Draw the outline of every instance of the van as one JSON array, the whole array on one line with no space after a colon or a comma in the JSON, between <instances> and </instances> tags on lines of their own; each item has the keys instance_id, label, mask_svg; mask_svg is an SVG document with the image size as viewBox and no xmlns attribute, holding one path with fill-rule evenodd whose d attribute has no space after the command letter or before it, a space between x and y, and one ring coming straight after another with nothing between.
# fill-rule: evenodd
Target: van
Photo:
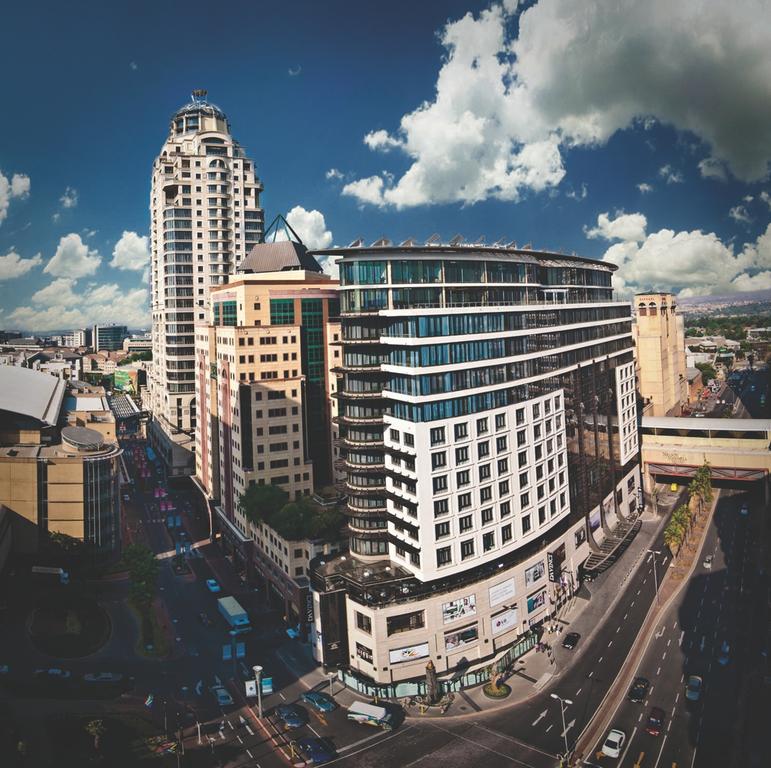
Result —
<instances>
[{"instance_id":1,"label":"van","mask_svg":"<svg viewBox=\"0 0 771 768\"><path fill-rule=\"evenodd\" d=\"M348 719L352 721L374 726L380 727L384 730L389 731L393 729L393 716L383 707L363 702L354 702L349 708L347 714Z\"/></svg>"}]
</instances>

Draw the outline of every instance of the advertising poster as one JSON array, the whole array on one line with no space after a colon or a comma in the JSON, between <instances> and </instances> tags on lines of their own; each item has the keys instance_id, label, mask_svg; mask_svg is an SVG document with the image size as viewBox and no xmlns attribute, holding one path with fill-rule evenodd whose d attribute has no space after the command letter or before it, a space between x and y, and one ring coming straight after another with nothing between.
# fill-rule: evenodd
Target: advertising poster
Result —
<instances>
[{"instance_id":1,"label":"advertising poster","mask_svg":"<svg viewBox=\"0 0 771 768\"><path fill-rule=\"evenodd\" d=\"M357 642L356 645L356 653L358 657L370 663L372 663L373 658L371 649Z\"/></svg>"},{"instance_id":2,"label":"advertising poster","mask_svg":"<svg viewBox=\"0 0 771 768\"><path fill-rule=\"evenodd\" d=\"M525 570L525 583L526 587L529 587L545 576L545 568L544 561L539 561L539 562Z\"/></svg>"},{"instance_id":3,"label":"advertising poster","mask_svg":"<svg viewBox=\"0 0 771 768\"><path fill-rule=\"evenodd\" d=\"M504 603L514 598L516 593L515 586L515 581L513 577L504 581L489 588L489 599L491 607Z\"/></svg>"},{"instance_id":4,"label":"advertising poster","mask_svg":"<svg viewBox=\"0 0 771 768\"><path fill-rule=\"evenodd\" d=\"M497 635L517 627L518 623L517 608L513 608L502 612L492 617L491 621L492 633L493 636Z\"/></svg>"},{"instance_id":5,"label":"advertising poster","mask_svg":"<svg viewBox=\"0 0 771 768\"><path fill-rule=\"evenodd\" d=\"M429 656L429 647L428 643L422 643L417 645L391 650L389 652L389 659L391 664L414 661Z\"/></svg>"},{"instance_id":6,"label":"advertising poster","mask_svg":"<svg viewBox=\"0 0 771 768\"><path fill-rule=\"evenodd\" d=\"M580 547L587 539L585 526L582 525L574 534L574 542L576 548Z\"/></svg>"},{"instance_id":7,"label":"advertising poster","mask_svg":"<svg viewBox=\"0 0 771 768\"><path fill-rule=\"evenodd\" d=\"M445 634L445 647L448 652L477 641L478 637L478 629L476 624L462 629L455 632Z\"/></svg>"},{"instance_id":8,"label":"advertising poster","mask_svg":"<svg viewBox=\"0 0 771 768\"><path fill-rule=\"evenodd\" d=\"M529 614L544 606L546 599L546 591L545 589L531 595L527 599L527 608Z\"/></svg>"},{"instance_id":9,"label":"advertising poster","mask_svg":"<svg viewBox=\"0 0 771 768\"><path fill-rule=\"evenodd\" d=\"M474 594L442 604L442 613L443 623L446 624L458 619L476 615L476 599Z\"/></svg>"},{"instance_id":10,"label":"advertising poster","mask_svg":"<svg viewBox=\"0 0 771 768\"><path fill-rule=\"evenodd\" d=\"M593 532L599 528L601 523L601 513L599 509L598 509L590 515L589 520L590 530Z\"/></svg>"}]
</instances>

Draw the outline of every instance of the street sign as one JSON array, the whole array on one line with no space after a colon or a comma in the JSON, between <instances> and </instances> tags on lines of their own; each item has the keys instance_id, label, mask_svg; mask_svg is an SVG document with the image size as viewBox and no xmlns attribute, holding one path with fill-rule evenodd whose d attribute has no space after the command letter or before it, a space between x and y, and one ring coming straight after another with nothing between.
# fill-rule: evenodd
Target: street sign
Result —
<instances>
[{"instance_id":1,"label":"street sign","mask_svg":"<svg viewBox=\"0 0 771 768\"><path fill-rule=\"evenodd\" d=\"M246 680L245 683L245 696L248 698L253 698L257 696L257 684L255 680Z\"/></svg>"},{"instance_id":2,"label":"street sign","mask_svg":"<svg viewBox=\"0 0 771 768\"><path fill-rule=\"evenodd\" d=\"M242 643L236 643L235 648L236 659L241 659L245 658L246 654L245 647L245 643L241 642Z\"/></svg>"},{"instance_id":3,"label":"street sign","mask_svg":"<svg viewBox=\"0 0 771 768\"><path fill-rule=\"evenodd\" d=\"M261 690L263 695L272 694L273 692L273 684L272 677L263 677L261 680Z\"/></svg>"},{"instance_id":4,"label":"street sign","mask_svg":"<svg viewBox=\"0 0 771 768\"><path fill-rule=\"evenodd\" d=\"M232 646L228 644L222 646L222 658L226 661L232 659Z\"/></svg>"}]
</instances>

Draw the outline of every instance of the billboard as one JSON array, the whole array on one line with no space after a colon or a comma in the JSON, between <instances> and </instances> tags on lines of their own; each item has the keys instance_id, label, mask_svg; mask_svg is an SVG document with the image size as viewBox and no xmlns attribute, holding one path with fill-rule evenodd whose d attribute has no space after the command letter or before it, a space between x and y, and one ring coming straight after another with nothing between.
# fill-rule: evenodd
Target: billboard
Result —
<instances>
[{"instance_id":1,"label":"billboard","mask_svg":"<svg viewBox=\"0 0 771 768\"><path fill-rule=\"evenodd\" d=\"M514 577L495 585L489 587L489 598L490 606L493 607L514 598L516 593Z\"/></svg>"},{"instance_id":2,"label":"billboard","mask_svg":"<svg viewBox=\"0 0 771 768\"><path fill-rule=\"evenodd\" d=\"M586 542L587 537L586 533L586 529L583 524L574 534L574 544L576 549Z\"/></svg>"},{"instance_id":3,"label":"billboard","mask_svg":"<svg viewBox=\"0 0 771 768\"><path fill-rule=\"evenodd\" d=\"M458 619L476 615L476 599L474 594L465 597L459 598L446 603L442 604L442 616L444 624L450 623Z\"/></svg>"},{"instance_id":4,"label":"billboard","mask_svg":"<svg viewBox=\"0 0 771 768\"><path fill-rule=\"evenodd\" d=\"M525 570L525 584L527 588L532 585L545 576L545 568L544 561L542 560Z\"/></svg>"},{"instance_id":5,"label":"billboard","mask_svg":"<svg viewBox=\"0 0 771 768\"><path fill-rule=\"evenodd\" d=\"M504 611L496 615L491 618L491 625L492 635L494 636L510 630L516 628L518 624L518 615L516 607Z\"/></svg>"},{"instance_id":6,"label":"billboard","mask_svg":"<svg viewBox=\"0 0 771 768\"><path fill-rule=\"evenodd\" d=\"M546 591L545 589L531 595L527 599L527 608L529 614L544 606L546 599Z\"/></svg>"},{"instance_id":7,"label":"billboard","mask_svg":"<svg viewBox=\"0 0 771 768\"><path fill-rule=\"evenodd\" d=\"M447 651L451 651L456 650L466 645L476 642L478 639L478 626L475 624L457 631L445 634L445 647Z\"/></svg>"},{"instance_id":8,"label":"billboard","mask_svg":"<svg viewBox=\"0 0 771 768\"><path fill-rule=\"evenodd\" d=\"M117 368L114 374L114 380L113 387L114 389L126 392L133 392L133 383L128 371Z\"/></svg>"},{"instance_id":9,"label":"billboard","mask_svg":"<svg viewBox=\"0 0 771 768\"><path fill-rule=\"evenodd\" d=\"M601 513L599 509L597 509L591 514L589 518L589 522L590 530L593 532L599 528L601 523Z\"/></svg>"},{"instance_id":10,"label":"billboard","mask_svg":"<svg viewBox=\"0 0 771 768\"><path fill-rule=\"evenodd\" d=\"M422 644L395 649L389 651L389 660L391 664L414 661L429 656L429 647L428 643L420 643Z\"/></svg>"}]
</instances>

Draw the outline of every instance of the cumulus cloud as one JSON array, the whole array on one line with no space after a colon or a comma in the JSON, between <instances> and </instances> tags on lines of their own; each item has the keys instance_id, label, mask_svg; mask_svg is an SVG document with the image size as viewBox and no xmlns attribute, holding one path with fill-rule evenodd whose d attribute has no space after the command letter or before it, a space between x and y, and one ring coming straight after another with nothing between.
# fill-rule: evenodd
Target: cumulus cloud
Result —
<instances>
[{"instance_id":1,"label":"cumulus cloud","mask_svg":"<svg viewBox=\"0 0 771 768\"><path fill-rule=\"evenodd\" d=\"M344 178L344 174L336 168L330 168L325 174L325 178L328 180L341 180Z\"/></svg>"},{"instance_id":2,"label":"cumulus cloud","mask_svg":"<svg viewBox=\"0 0 771 768\"><path fill-rule=\"evenodd\" d=\"M39 253L28 259L21 258L12 248L6 255L0 255L0 281L11 280L22 276L26 274L35 267L39 266L42 262L42 257Z\"/></svg>"},{"instance_id":3,"label":"cumulus cloud","mask_svg":"<svg viewBox=\"0 0 771 768\"><path fill-rule=\"evenodd\" d=\"M653 191L654 187L650 184L643 182L636 185L638 190L643 194L647 194Z\"/></svg>"},{"instance_id":4,"label":"cumulus cloud","mask_svg":"<svg viewBox=\"0 0 771 768\"><path fill-rule=\"evenodd\" d=\"M661 167L658 172L659 176L664 179L667 184L671 184L682 183L684 180L682 173L668 164Z\"/></svg>"},{"instance_id":5,"label":"cumulus cloud","mask_svg":"<svg viewBox=\"0 0 771 768\"><path fill-rule=\"evenodd\" d=\"M732 219L738 223L747 224L751 222L751 218L745 206L743 205L738 205L731 208L728 215Z\"/></svg>"},{"instance_id":6,"label":"cumulus cloud","mask_svg":"<svg viewBox=\"0 0 771 768\"><path fill-rule=\"evenodd\" d=\"M286 215L286 219L291 228L296 232L306 247L312 250L328 248L333 238L332 232L326 229L326 224L324 216L320 211L316 210L309 211L298 205L291 209ZM277 240L286 238L285 233L279 232Z\"/></svg>"},{"instance_id":7,"label":"cumulus cloud","mask_svg":"<svg viewBox=\"0 0 771 768\"><path fill-rule=\"evenodd\" d=\"M129 63L129 67L132 71L136 71L139 69L138 64L134 61L130 61Z\"/></svg>"},{"instance_id":8,"label":"cumulus cloud","mask_svg":"<svg viewBox=\"0 0 771 768\"><path fill-rule=\"evenodd\" d=\"M69 186L67 186L59 201L64 209L68 209L76 207L78 203L78 194L77 190Z\"/></svg>"},{"instance_id":9,"label":"cumulus cloud","mask_svg":"<svg viewBox=\"0 0 771 768\"><path fill-rule=\"evenodd\" d=\"M727 172L724 163L711 157L707 157L699 162L698 166L700 173L703 178L712 178L720 180L725 180L727 177Z\"/></svg>"},{"instance_id":10,"label":"cumulus cloud","mask_svg":"<svg viewBox=\"0 0 771 768\"><path fill-rule=\"evenodd\" d=\"M617 264L618 270L613 278L616 288L623 293L675 290L681 296L705 295L771 288L771 225L753 242L744 244L741 251L735 252L732 245L723 243L714 233L705 233L699 230L678 232L668 229L646 234L633 227L612 229L612 221L603 227L598 220L598 229L602 229L619 241L610 246L604 254L604 260ZM632 214L644 221L642 214Z\"/></svg>"},{"instance_id":11,"label":"cumulus cloud","mask_svg":"<svg viewBox=\"0 0 771 768\"><path fill-rule=\"evenodd\" d=\"M8 320L24 330L43 331L73 327L83 327L97 323L123 323L131 327L145 327L150 323L149 306L149 293L146 287L125 290L116 284L92 284L81 290L74 279L58 278L32 295L30 305L18 307L8 314Z\"/></svg>"},{"instance_id":12,"label":"cumulus cloud","mask_svg":"<svg viewBox=\"0 0 771 768\"><path fill-rule=\"evenodd\" d=\"M9 179L0 170L0 225L7 217L11 201L12 199L24 199L29 196L31 184L29 176L22 174L15 174Z\"/></svg>"},{"instance_id":13,"label":"cumulus cloud","mask_svg":"<svg viewBox=\"0 0 771 768\"><path fill-rule=\"evenodd\" d=\"M615 218L611 219L608 213L600 213L597 219L597 225L592 228L583 228L587 238L600 238L608 240L641 241L645 239L646 235L647 219L643 214L639 213L630 214L618 213Z\"/></svg>"},{"instance_id":14,"label":"cumulus cloud","mask_svg":"<svg viewBox=\"0 0 771 768\"><path fill-rule=\"evenodd\" d=\"M566 196L571 199L578 200L583 200L587 198L588 192L588 186L586 183L582 183L579 189L571 189L566 192Z\"/></svg>"},{"instance_id":15,"label":"cumulus cloud","mask_svg":"<svg viewBox=\"0 0 771 768\"><path fill-rule=\"evenodd\" d=\"M600 146L618 131L655 121L692 134L709 148L710 158L746 182L766 178L771 151L771 26L758 23L758 0L715 3L710 0L648 0L616 0L610 13L604 0L540 0L520 13L518 26L511 18L518 5L512 1L448 22L439 34L446 53L431 97L402 117L396 130L367 132L364 140L373 150L395 150L409 157L410 167L391 185L365 178L346 186L345 192L365 203L398 207L455 201L471 203L488 198L516 200L527 192L545 190L560 183L564 175L562 152L575 146ZM694 83L709 83L709 97L700 97ZM683 174L673 169L666 179L675 184Z\"/></svg>"},{"instance_id":16,"label":"cumulus cloud","mask_svg":"<svg viewBox=\"0 0 771 768\"><path fill-rule=\"evenodd\" d=\"M102 260L97 250L89 249L78 234L72 232L62 237L55 253L44 268L44 272L57 277L78 278L93 274L99 266Z\"/></svg>"},{"instance_id":17,"label":"cumulus cloud","mask_svg":"<svg viewBox=\"0 0 771 768\"><path fill-rule=\"evenodd\" d=\"M124 231L121 237L117 242L113 250L113 257L109 266L122 270L143 271L150 262L149 240L148 236L141 236L132 231Z\"/></svg>"},{"instance_id":18,"label":"cumulus cloud","mask_svg":"<svg viewBox=\"0 0 771 768\"><path fill-rule=\"evenodd\" d=\"M761 191L760 196L759 194L760 200L767 204L770 209L771 207L771 195L765 191Z\"/></svg>"}]
</instances>

